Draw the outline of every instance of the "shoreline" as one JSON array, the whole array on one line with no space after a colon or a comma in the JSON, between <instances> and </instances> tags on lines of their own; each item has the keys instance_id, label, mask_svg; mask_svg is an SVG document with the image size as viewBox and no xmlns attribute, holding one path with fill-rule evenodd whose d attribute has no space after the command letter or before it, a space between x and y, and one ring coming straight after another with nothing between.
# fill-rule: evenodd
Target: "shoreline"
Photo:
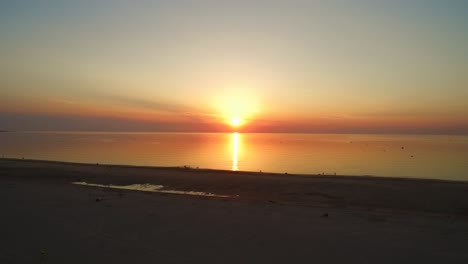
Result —
<instances>
[{"instance_id":1,"label":"shoreline","mask_svg":"<svg viewBox=\"0 0 468 264\"><path fill-rule=\"evenodd\" d=\"M97 163L77 162L70 161L48 160L35 159L15 158L0 157L0 161L27 162L62 165L72 165L95 166L99 166L112 168L135 169L171 170L182 171L216 173L231 173L243 175L251 175L262 176L264 175L278 177L307 177L322 178L345 179L351 178L352 179L366 179L370 180L374 179L391 180L416 181L443 182L464 183L468 184L468 181L451 179L418 178L414 177L377 176L375 175L353 175L331 174L294 173L284 172L286 173L262 171L251 171L218 169L202 168L187 166L164 166L142 165L120 164Z\"/></svg>"},{"instance_id":2,"label":"shoreline","mask_svg":"<svg viewBox=\"0 0 468 264\"><path fill-rule=\"evenodd\" d=\"M431 179L399 178L366 176L314 175L235 171L170 167L166 167L96 164L20 159L8 159L2 158L0 162L0 179L11 178L15 180L26 180L62 184L70 184L74 182L85 182L91 185L105 185L122 186L140 184L162 185L164 191L209 193L249 202L263 202L295 206L357 208L368 210L386 210L454 215L461 217L468 217L468 182ZM79 188L89 188L91 187L75 186Z\"/></svg>"},{"instance_id":3,"label":"shoreline","mask_svg":"<svg viewBox=\"0 0 468 264\"><path fill-rule=\"evenodd\" d=\"M0 244L0 263L247 263L298 263L314 261L324 263L467 263L468 223L468 183L436 180L335 176L311 176L176 168L117 166L15 159L0 159L0 205L4 213L0 219L0 225L5 227Z\"/></svg>"}]
</instances>

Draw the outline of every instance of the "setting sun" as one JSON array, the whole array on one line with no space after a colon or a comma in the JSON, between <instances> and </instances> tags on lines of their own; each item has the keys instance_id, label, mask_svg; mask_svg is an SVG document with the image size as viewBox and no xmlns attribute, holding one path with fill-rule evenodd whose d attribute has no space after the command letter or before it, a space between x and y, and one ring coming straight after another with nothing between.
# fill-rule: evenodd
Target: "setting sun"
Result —
<instances>
[{"instance_id":1,"label":"setting sun","mask_svg":"<svg viewBox=\"0 0 468 264\"><path fill-rule=\"evenodd\" d=\"M232 126L237 127L241 125L243 120L238 116L234 116L231 120L230 122Z\"/></svg>"},{"instance_id":2,"label":"setting sun","mask_svg":"<svg viewBox=\"0 0 468 264\"><path fill-rule=\"evenodd\" d=\"M260 112L260 108L257 97L253 94L244 90L240 89L232 89L236 91L226 92L222 95L215 96L213 100L218 117L221 122L232 128L239 129L250 124Z\"/></svg>"}]
</instances>

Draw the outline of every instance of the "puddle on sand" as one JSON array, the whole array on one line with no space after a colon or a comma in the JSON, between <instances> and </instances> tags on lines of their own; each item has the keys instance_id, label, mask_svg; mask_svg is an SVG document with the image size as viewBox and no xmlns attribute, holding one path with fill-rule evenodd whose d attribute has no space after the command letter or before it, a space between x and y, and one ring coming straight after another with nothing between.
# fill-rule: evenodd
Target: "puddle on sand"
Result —
<instances>
[{"instance_id":1,"label":"puddle on sand","mask_svg":"<svg viewBox=\"0 0 468 264\"><path fill-rule=\"evenodd\" d=\"M190 191L168 190L163 190L164 186L162 185L155 185L146 183L144 184L119 185L108 185L98 184L83 182L72 182L72 184L85 186L96 187L115 189L132 190L148 192L162 193L173 194L185 195L200 196L208 197L227 198L238 197L236 196L222 195L210 193L195 191Z\"/></svg>"}]
</instances>

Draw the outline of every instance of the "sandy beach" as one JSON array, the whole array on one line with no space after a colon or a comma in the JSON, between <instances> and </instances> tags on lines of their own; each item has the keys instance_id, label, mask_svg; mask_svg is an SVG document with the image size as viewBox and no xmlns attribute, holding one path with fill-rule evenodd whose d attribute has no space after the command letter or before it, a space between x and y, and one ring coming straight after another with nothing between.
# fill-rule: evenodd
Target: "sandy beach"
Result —
<instances>
[{"instance_id":1,"label":"sandy beach","mask_svg":"<svg viewBox=\"0 0 468 264\"><path fill-rule=\"evenodd\" d=\"M183 168L165 168L86 164L10 159L0 159L0 201L3 213L0 222L2 229L0 251L0 263L269 263L295 263L302 262L333 263L468 263L468 183L451 181L324 175L293 175L253 172L239 172ZM213 196L189 195L166 192L149 192L108 188L104 186L126 186L133 184L161 185L160 191L192 192L196 194L214 194ZM72 182L87 183L78 186Z\"/></svg>"}]
</instances>

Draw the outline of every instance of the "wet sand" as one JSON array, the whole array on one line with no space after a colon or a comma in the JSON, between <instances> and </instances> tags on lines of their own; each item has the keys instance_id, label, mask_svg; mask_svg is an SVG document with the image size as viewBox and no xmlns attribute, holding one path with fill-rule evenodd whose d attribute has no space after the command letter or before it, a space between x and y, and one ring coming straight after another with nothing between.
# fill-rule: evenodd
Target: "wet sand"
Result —
<instances>
[{"instance_id":1,"label":"wet sand","mask_svg":"<svg viewBox=\"0 0 468 264\"><path fill-rule=\"evenodd\" d=\"M0 263L156 263L294 263L298 262L345 263L468 263L468 183L433 180L337 176L292 175L179 168L164 168L85 164L7 159L0 159L0 205L2 209L1 226ZM213 197L157 192L145 192L72 184L72 182L83 182L105 186L120 186L146 183L163 186L161 190L217 194Z\"/></svg>"}]
</instances>

